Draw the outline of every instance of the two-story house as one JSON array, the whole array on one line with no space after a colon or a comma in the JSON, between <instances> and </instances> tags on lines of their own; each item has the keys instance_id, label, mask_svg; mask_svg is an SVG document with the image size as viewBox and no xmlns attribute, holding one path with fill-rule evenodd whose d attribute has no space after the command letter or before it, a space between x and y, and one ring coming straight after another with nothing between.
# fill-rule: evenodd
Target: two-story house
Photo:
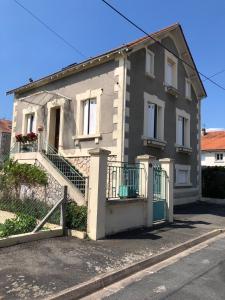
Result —
<instances>
[{"instance_id":1,"label":"two-story house","mask_svg":"<svg viewBox=\"0 0 225 300\"><path fill-rule=\"evenodd\" d=\"M149 37L145 37L98 56L77 64L73 64L55 73L24 85L8 92L15 95L14 106L12 135L15 143L15 135L19 133L24 134L31 132L37 132L41 128L40 134L42 141L54 148L79 170L81 174L88 175L89 169L89 156L88 151L93 148L100 147L111 151L111 158L118 161L129 162L134 162L137 156L143 154L149 154L159 158L173 158L175 167L174 204L180 204L190 202L199 199L200 191L200 115L201 99L206 97L206 92L197 71L194 61L180 25L176 24L152 34L156 42ZM191 67L181 61L177 56L187 62ZM165 46L169 51L163 48L161 44Z\"/></svg>"}]
</instances>

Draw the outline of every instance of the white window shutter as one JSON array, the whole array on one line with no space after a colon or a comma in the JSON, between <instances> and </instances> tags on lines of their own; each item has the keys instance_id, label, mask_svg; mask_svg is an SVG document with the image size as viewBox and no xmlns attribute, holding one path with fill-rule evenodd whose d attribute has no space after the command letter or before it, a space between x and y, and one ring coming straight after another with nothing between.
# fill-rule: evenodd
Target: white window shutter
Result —
<instances>
[{"instance_id":1,"label":"white window shutter","mask_svg":"<svg viewBox=\"0 0 225 300\"><path fill-rule=\"evenodd\" d=\"M155 106L157 105L153 104L148 104L148 114L147 123L148 121L147 126L147 133L148 137L154 138L154 131L155 115Z\"/></svg>"},{"instance_id":2,"label":"white window shutter","mask_svg":"<svg viewBox=\"0 0 225 300\"><path fill-rule=\"evenodd\" d=\"M36 120L35 115L31 115L31 127L30 125L31 132L34 132L35 134L36 128Z\"/></svg>"},{"instance_id":3,"label":"white window shutter","mask_svg":"<svg viewBox=\"0 0 225 300\"><path fill-rule=\"evenodd\" d=\"M89 110L89 100L85 100L87 101L84 101L83 112L83 134L86 135L88 134L88 116L89 112L88 114Z\"/></svg>"},{"instance_id":4,"label":"white window shutter","mask_svg":"<svg viewBox=\"0 0 225 300\"><path fill-rule=\"evenodd\" d=\"M89 128L89 134L95 134L96 132L96 112L97 114L96 107L96 100L92 100L94 99L90 100L90 113Z\"/></svg>"}]
</instances>

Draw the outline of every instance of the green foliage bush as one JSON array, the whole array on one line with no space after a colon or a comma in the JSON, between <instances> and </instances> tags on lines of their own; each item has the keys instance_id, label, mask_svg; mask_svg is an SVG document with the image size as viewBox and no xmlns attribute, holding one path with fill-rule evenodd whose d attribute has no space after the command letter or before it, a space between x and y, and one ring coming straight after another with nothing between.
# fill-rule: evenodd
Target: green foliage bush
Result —
<instances>
[{"instance_id":1,"label":"green foliage bush","mask_svg":"<svg viewBox=\"0 0 225 300\"><path fill-rule=\"evenodd\" d=\"M36 218L32 216L24 214L17 214L15 218L11 219L7 219L4 224L1 225L1 229L0 234L1 237L7 237L11 235L13 235L31 232L33 231L37 224Z\"/></svg>"},{"instance_id":2,"label":"green foliage bush","mask_svg":"<svg viewBox=\"0 0 225 300\"><path fill-rule=\"evenodd\" d=\"M16 194L18 198L19 196L20 190L22 185L25 185L29 187L34 186L40 185L43 186L47 185L48 181L47 173L40 168L34 165L26 164L21 164L11 159L4 163L2 170L1 169L0 189L3 190L9 194L12 194L13 190Z\"/></svg>"},{"instance_id":3,"label":"green foliage bush","mask_svg":"<svg viewBox=\"0 0 225 300\"><path fill-rule=\"evenodd\" d=\"M83 231L86 231L87 225L87 207L85 206L79 206L74 202L70 202L67 204L66 215L66 224L67 228L71 229L75 229Z\"/></svg>"},{"instance_id":4,"label":"green foliage bush","mask_svg":"<svg viewBox=\"0 0 225 300\"><path fill-rule=\"evenodd\" d=\"M217 167L204 167L202 170L202 193L203 197L216 198L225 199L225 168L223 167L215 166Z\"/></svg>"}]
</instances>

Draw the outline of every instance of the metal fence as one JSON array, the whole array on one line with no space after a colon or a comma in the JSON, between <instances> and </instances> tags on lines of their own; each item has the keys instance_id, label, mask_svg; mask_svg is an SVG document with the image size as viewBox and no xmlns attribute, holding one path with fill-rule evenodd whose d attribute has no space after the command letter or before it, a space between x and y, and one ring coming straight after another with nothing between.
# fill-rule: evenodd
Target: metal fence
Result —
<instances>
[{"instance_id":1,"label":"metal fence","mask_svg":"<svg viewBox=\"0 0 225 300\"><path fill-rule=\"evenodd\" d=\"M146 183L146 179L144 166L138 163L134 164L123 162L113 161L108 162L107 175L107 189L106 187L107 192L106 199L117 199L144 197L145 195Z\"/></svg>"}]
</instances>

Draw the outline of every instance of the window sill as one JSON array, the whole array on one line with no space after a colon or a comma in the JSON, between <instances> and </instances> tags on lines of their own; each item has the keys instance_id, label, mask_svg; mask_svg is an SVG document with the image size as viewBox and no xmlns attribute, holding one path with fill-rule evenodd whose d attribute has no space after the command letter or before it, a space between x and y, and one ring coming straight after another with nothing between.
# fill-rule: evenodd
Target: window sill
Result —
<instances>
[{"instance_id":1,"label":"window sill","mask_svg":"<svg viewBox=\"0 0 225 300\"><path fill-rule=\"evenodd\" d=\"M188 147L185 147L181 145L175 145L176 149L176 152L178 152L186 154L191 154L192 152L192 148Z\"/></svg>"},{"instance_id":2,"label":"window sill","mask_svg":"<svg viewBox=\"0 0 225 300\"><path fill-rule=\"evenodd\" d=\"M177 88L173 86L165 84L165 91L169 94L176 97L176 99L179 95L180 94Z\"/></svg>"},{"instance_id":3,"label":"window sill","mask_svg":"<svg viewBox=\"0 0 225 300\"><path fill-rule=\"evenodd\" d=\"M175 183L174 186L177 187L192 187L192 185L193 184L189 183L184 184L186 183L181 184L179 183Z\"/></svg>"},{"instance_id":4,"label":"window sill","mask_svg":"<svg viewBox=\"0 0 225 300\"><path fill-rule=\"evenodd\" d=\"M100 134L94 134L90 135L80 135L74 136L72 137L75 142L76 145L78 145L80 141L91 140L95 140L96 145L97 144L99 143L99 139L103 138L102 137L102 135Z\"/></svg>"},{"instance_id":5,"label":"window sill","mask_svg":"<svg viewBox=\"0 0 225 300\"><path fill-rule=\"evenodd\" d=\"M185 99L189 101L191 101L193 100L189 97L185 96Z\"/></svg>"},{"instance_id":6,"label":"window sill","mask_svg":"<svg viewBox=\"0 0 225 300\"><path fill-rule=\"evenodd\" d=\"M224 163L224 161L222 160L215 160L214 163Z\"/></svg>"},{"instance_id":7,"label":"window sill","mask_svg":"<svg viewBox=\"0 0 225 300\"><path fill-rule=\"evenodd\" d=\"M145 75L150 78L153 79L155 79L155 75L153 74L151 74L147 72L145 72Z\"/></svg>"},{"instance_id":8,"label":"window sill","mask_svg":"<svg viewBox=\"0 0 225 300\"><path fill-rule=\"evenodd\" d=\"M144 141L144 146L147 146L155 148L164 149L166 145L167 142L163 140L156 139L143 136L142 138Z\"/></svg>"}]
</instances>

